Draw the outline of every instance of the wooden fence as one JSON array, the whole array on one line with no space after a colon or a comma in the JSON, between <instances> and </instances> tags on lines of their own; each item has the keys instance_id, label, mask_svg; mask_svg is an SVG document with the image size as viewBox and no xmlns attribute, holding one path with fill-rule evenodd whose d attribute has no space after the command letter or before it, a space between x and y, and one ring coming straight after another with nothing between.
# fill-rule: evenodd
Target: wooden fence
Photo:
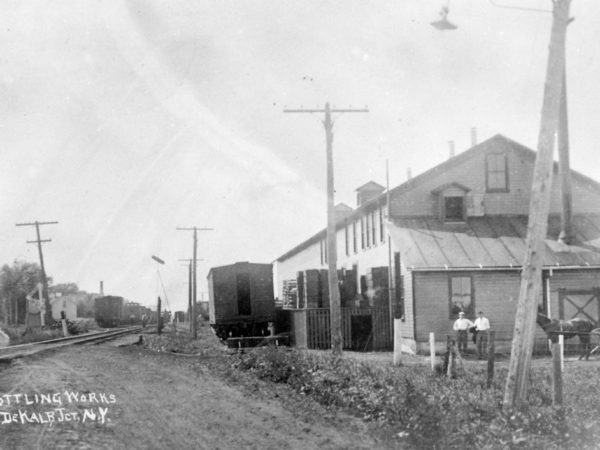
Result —
<instances>
[{"instance_id":1,"label":"wooden fence","mask_svg":"<svg viewBox=\"0 0 600 450\"><path fill-rule=\"evenodd\" d=\"M388 308L341 308L343 348L349 350L391 350L393 346L393 337L390 322L390 313ZM292 341L298 346L305 346L310 349L331 349L330 328L330 310L326 308L307 308L309 309L293 310Z\"/></svg>"}]
</instances>

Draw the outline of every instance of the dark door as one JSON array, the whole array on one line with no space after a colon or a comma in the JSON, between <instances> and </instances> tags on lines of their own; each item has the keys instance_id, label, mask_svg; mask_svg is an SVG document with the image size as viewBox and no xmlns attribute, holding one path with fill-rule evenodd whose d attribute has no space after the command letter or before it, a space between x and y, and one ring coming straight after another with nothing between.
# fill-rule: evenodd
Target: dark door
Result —
<instances>
[{"instance_id":1,"label":"dark door","mask_svg":"<svg viewBox=\"0 0 600 450\"><path fill-rule=\"evenodd\" d=\"M373 346L372 331L372 316L370 315L355 315L351 316L351 349L357 351L371 351Z\"/></svg>"},{"instance_id":2,"label":"dark door","mask_svg":"<svg viewBox=\"0 0 600 450\"><path fill-rule=\"evenodd\" d=\"M237 295L238 315L251 315L251 302L250 281L248 272L237 272Z\"/></svg>"}]
</instances>

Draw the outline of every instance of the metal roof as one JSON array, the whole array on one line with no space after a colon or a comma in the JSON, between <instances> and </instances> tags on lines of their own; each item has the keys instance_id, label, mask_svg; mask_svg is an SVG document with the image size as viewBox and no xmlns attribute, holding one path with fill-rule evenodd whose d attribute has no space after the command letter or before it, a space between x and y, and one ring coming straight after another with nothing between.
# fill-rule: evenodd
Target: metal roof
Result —
<instances>
[{"instance_id":1,"label":"metal roof","mask_svg":"<svg viewBox=\"0 0 600 450\"><path fill-rule=\"evenodd\" d=\"M387 224L392 240L401 253L403 263L410 269L444 269L477 268L483 269L498 268L520 268L525 255L527 227L527 216L487 216L483 217L472 217L462 223L448 223L432 218L411 218L397 219ZM574 215L573 220L573 229L576 239L570 246L556 241L560 231L560 215L553 215L549 217L547 238L543 256L543 265L548 268L600 266L600 214Z\"/></svg>"}]
</instances>

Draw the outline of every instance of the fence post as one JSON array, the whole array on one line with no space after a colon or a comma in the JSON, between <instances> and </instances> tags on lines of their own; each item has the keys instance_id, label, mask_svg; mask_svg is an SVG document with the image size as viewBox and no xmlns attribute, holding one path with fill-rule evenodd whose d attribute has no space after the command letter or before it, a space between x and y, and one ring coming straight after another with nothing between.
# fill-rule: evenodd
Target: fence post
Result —
<instances>
[{"instance_id":1,"label":"fence post","mask_svg":"<svg viewBox=\"0 0 600 450\"><path fill-rule=\"evenodd\" d=\"M401 365L402 337L401 332L401 319L394 319L394 347L393 366L397 366Z\"/></svg>"},{"instance_id":2,"label":"fence post","mask_svg":"<svg viewBox=\"0 0 600 450\"><path fill-rule=\"evenodd\" d=\"M435 336L433 332L430 332L429 335L430 356L431 364L431 370L434 371L435 369Z\"/></svg>"},{"instance_id":3,"label":"fence post","mask_svg":"<svg viewBox=\"0 0 600 450\"><path fill-rule=\"evenodd\" d=\"M488 356L487 365L487 387L489 388L492 386L494 373L495 353L495 331L491 330L488 333L488 339L487 358Z\"/></svg>"},{"instance_id":4,"label":"fence post","mask_svg":"<svg viewBox=\"0 0 600 450\"><path fill-rule=\"evenodd\" d=\"M563 399L562 390L562 366L561 368L562 360L562 347L561 343L553 343L552 346L553 375L553 404L556 406L562 406Z\"/></svg>"},{"instance_id":5,"label":"fence post","mask_svg":"<svg viewBox=\"0 0 600 450\"><path fill-rule=\"evenodd\" d=\"M562 334L560 334L558 340L560 352L560 368L562 372L564 369L564 335Z\"/></svg>"}]
</instances>

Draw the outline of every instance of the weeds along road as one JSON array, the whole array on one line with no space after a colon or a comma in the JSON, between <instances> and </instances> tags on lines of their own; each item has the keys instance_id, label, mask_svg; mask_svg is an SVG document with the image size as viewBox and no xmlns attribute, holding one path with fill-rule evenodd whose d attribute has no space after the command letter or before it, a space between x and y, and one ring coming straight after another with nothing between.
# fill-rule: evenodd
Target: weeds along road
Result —
<instances>
[{"instance_id":1,"label":"weeds along road","mask_svg":"<svg viewBox=\"0 0 600 450\"><path fill-rule=\"evenodd\" d=\"M358 419L329 412L306 399L300 406L298 400L280 393L266 394L264 390L241 383L232 384L220 377L208 358L189 358L151 351L137 346L118 347L110 343L92 346L78 346L55 350L16 360L0 368L0 449L7 449L229 449L365 449L390 448Z\"/></svg>"}]
</instances>

